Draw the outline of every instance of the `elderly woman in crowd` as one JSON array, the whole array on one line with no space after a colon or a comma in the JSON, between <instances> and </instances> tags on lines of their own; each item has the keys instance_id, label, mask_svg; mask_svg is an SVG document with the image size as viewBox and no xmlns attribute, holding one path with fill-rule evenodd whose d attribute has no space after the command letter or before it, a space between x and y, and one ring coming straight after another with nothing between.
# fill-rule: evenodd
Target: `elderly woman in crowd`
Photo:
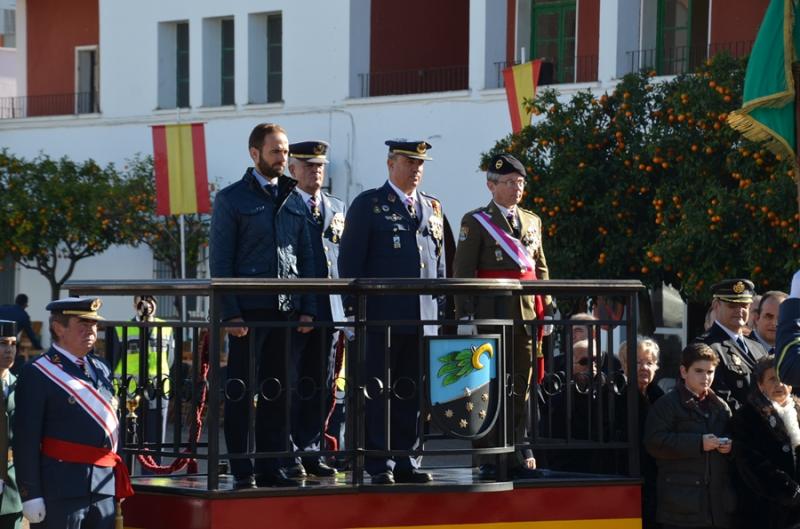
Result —
<instances>
[{"instance_id":1,"label":"elderly woman in crowd","mask_svg":"<svg viewBox=\"0 0 800 529\"><path fill-rule=\"evenodd\" d=\"M735 413L730 425L731 435L734 440L733 452L743 492L749 501L743 503L742 516L748 519L748 526L764 528L779 528L800 527L800 474L798 467L800 452L800 401L791 395L792 387L781 382L776 373L776 363L774 355L759 360L755 371L757 383L744 406Z\"/></svg>"},{"instance_id":2,"label":"elderly woman in crowd","mask_svg":"<svg viewBox=\"0 0 800 529\"><path fill-rule=\"evenodd\" d=\"M636 359L635 372L628 367L628 352L627 341L621 344L617 354L629 383L635 383L638 390L638 421L639 431L637 439L640 444L640 468L644 483L642 490L642 512L643 528L656 527L655 521L656 513L656 497L657 465L654 459L643 447L642 443L645 422L651 405L664 394L657 384L653 383L658 366L660 349L657 343L651 338L638 337ZM618 416L622 423L626 423L627 395L621 394L618 400L621 409ZM625 424L620 424L621 436L626 439Z\"/></svg>"}]
</instances>

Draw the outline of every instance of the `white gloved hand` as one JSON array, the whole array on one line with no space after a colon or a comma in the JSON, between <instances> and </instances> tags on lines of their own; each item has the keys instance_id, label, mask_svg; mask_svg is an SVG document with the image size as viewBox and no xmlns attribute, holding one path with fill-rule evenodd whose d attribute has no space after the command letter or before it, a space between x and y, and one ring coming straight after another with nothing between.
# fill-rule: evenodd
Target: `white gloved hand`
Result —
<instances>
[{"instance_id":1,"label":"white gloved hand","mask_svg":"<svg viewBox=\"0 0 800 529\"><path fill-rule=\"evenodd\" d=\"M457 330L457 334L461 336L469 336L478 334L476 325L471 323L467 323L458 325ZM470 322L472 321L472 317L468 316L460 318L461 321Z\"/></svg>"},{"instance_id":2,"label":"white gloved hand","mask_svg":"<svg viewBox=\"0 0 800 529\"><path fill-rule=\"evenodd\" d=\"M792 279L791 287L790 292L790 297L795 298L800 298L800 269L794 275Z\"/></svg>"},{"instance_id":3,"label":"white gloved hand","mask_svg":"<svg viewBox=\"0 0 800 529\"><path fill-rule=\"evenodd\" d=\"M39 497L23 502L22 506L23 510L23 516L31 523L39 523L45 520L46 512L44 498Z\"/></svg>"},{"instance_id":4,"label":"white gloved hand","mask_svg":"<svg viewBox=\"0 0 800 529\"><path fill-rule=\"evenodd\" d=\"M355 334L355 330L354 326L351 325L339 327L339 330L344 333L345 337L346 337L347 341L353 341ZM344 319L349 323L354 323L354 316L348 316Z\"/></svg>"},{"instance_id":5,"label":"white gloved hand","mask_svg":"<svg viewBox=\"0 0 800 529\"><path fill-rule=\"evenodd\" d=\"M543 334L544 336L548 336L552 334L554 327L552 324L547 324L543 325ZM545 315L544 317L543 315L543 320L551 320L554 318L553 317L549 315Z\"/></svg>"}]
</instances>

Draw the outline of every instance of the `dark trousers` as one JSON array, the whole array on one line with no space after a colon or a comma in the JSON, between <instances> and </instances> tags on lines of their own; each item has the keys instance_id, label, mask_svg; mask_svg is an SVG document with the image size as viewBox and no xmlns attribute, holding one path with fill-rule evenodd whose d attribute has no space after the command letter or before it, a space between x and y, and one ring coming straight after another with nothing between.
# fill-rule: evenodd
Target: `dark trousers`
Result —
<instances>
[{"instance_id":1,"label":"dark trousers","mask_svg":"<svg viewBox=\"0 0 800 529\"><path fill-rule=\"evenodd\" d=\"M45 499L46 516L42 523L30 525L31 529L113 529L115 518L115 498L111 496L94 496L89 497L62 499Z\"/></svg>"},{"instance_id":2,"label":"dark trousers","mask_svg":"<svg viewBox=\"0 0 800 529\"><path fill-rule=\"evenodd\" d=\"M246 336L240 338L229 336L229 346L224 411L224 432L228 451L232 454L243 454L248 452L250 436L250 411L253 405L253 394L258 396L255 413L255 448L257 452L281 452L289 450L289 440L286 425L286 393L294 384L287 379L286 360L287 355L286 338L288 333L296 334L296 329L281 327L252 327ZM283 466L280 458L256 458L255 467L250 459L230 459L232 474L238 479L255 473L269 473ZM276 310L252 310L244 313L243 318L246 322L284 322L288 319ZM255 386L251 386L250 379L251 358L255 363ZM253 346L252 352L250 346L252 340Z\"/></svg>"},{"instance_id":3,"label":"dark trousers","mask_svg":"<svg viewBox=\"0 0 800 529\"><path fill-rule=\"evenodd\" d=\"M389 355L389 381L384 373L385 333L381 331L371 331L367 333L366 356L366 380L368 391L366 402L366 450L385 450L389 449L384 422L388 420L390 433L391 450L416 450L420 444L420 433L418 428L421 397L421 368L419 360L419 340L416 334L392 334ZM365 463L365 469L372 475L389 470L407 472L419 467L418 457L403 456L394 458L382 457L367 457ZM389 400L389 417L385 416L386 395ZM384 386L382 394L377 388L376 379Z\"/></svg>"},{"instance_id":4,"label":"dark trousers","mask_svg":"<svg viewBox=\"0 0 800 529\"><path fill-rule=\"evenodd\" d=\"M305 334L298 334L294 339L292 379L298 381L292 394L291 408L292 418L292 439L296 449L303 452L319 450L325 421L333 404L333 395L334 359L332 346L333 328L318 327Z\"/></svg>"},{"instance_id":5,"label":"dark trousers","mask_svg":"<svg viewBox=\"0 0 800 529\"><path fill-rule=\"evenodd\" d=\"M526 428L528 421L529 409L528 405L532 370L532 338L526 334L522 328L514 328L513 337L513 344L510 328L505 327L505 359L507 372L511 373L512 366L514 375L508 382L511 386L508 391L513 391L513 398L509 405L514 408L510 416L512 429L509 433L509 440L516 443L522 443L525 438ZM488 448L498 446L501 442L501 421L499 420L490 431L483 437L473 442L473 448ZM496 456L477 456L474 461L478 464L492 463L496 460ZM493 327L486 328L482 327L480 333L499 333L500 329ZM519 465L516 454L508 461L508 466L512 468ZM532 457L532 453L528 450L522 452L521 458Z\"/></svg>"}]
</instances>

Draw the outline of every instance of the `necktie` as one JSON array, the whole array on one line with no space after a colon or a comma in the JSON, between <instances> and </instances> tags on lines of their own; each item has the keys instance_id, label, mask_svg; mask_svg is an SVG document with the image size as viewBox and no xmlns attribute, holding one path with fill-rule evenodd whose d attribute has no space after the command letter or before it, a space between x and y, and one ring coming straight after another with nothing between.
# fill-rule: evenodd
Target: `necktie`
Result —
<instances>
[{"instance_id":1,"label":"necktie","mask_svg":"<svg viewBox=\"0 0 800 529\"><path fill-rule=\"evenodd\" d=\"M85 359L81 358L77 358L75 362L75 363L91 381L94 378L92 377Z\"/></svg>"},{"instance_id":2,"label":"necktie","mask_svg":"<svg viewBox=\"0 0 800 529\"><path fill-rule=\"evenodd\" d=\"M267 192L273 199L277 198L277 185L269 184L265 184L264 188Z\"/></svg>"},{"instance_id":3,"label":"necktie","mask_svg":"<svg viewBox=\"0 0 800 529\"><path fill-rule=\"evenodd\" d=\"M514 237L519 238L520 236L520 232L515 213L513 210L509 210L506 218L512 230Z\"/></svg>"},{"instance_id":4,"label":"necktie","mask_svg":"<svg viewBox=\"0 0 800 529\"><path fill-rule=\"evenodd\" d=\"M406 206L409 213L412 219L416 222L417 220L417 214L416 209L414 203L414 196L408 196L405 200Z\"/></svg>"},{"instance_id":5,"label":"necktie","mask_svg":"<svg viewBox=\"0 0 800 529\"><path fill-rule=\"evenodd\" d=\"M741 350L744 354L744 356L750 363L754 364L755 362L754 358L751 355L742 337L738 336L736 340L737 344Z\"/></svg>"},{"instance_id":6,"label":"necktie","mask_svg":"<svg viewBox=\"0 0 800 529\"><path fill-rule=\"evenodd\" d=\"M308 205L313 217L314 221L318 224L322 224L322 215L315 196L311 196L308 200Z\"/></svg>"}]
</instances>

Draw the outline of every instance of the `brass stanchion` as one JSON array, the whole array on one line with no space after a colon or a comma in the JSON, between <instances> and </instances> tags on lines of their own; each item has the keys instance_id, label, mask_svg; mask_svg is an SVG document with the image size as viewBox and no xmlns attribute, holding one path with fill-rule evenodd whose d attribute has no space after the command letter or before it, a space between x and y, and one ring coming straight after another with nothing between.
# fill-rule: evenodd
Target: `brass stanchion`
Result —
<instances>
[{"instance_id":1,"label":"brass stanchion","mask_svg":"<svg viewBox=\"0 0 800 529\"><path fill-rule=\"evenodd\" d=\"M136 411L139 405L141 399L139 395L134 395L134 396L126 400L126 408L127 410L126 419L129 423L131 430L133 441L135 441L137 426L136 422L138 418ZM124 529L124 520L122 508L122 500L118 499L116 500L115 515L115 529Z\"/></svg>"}]
</instances>

